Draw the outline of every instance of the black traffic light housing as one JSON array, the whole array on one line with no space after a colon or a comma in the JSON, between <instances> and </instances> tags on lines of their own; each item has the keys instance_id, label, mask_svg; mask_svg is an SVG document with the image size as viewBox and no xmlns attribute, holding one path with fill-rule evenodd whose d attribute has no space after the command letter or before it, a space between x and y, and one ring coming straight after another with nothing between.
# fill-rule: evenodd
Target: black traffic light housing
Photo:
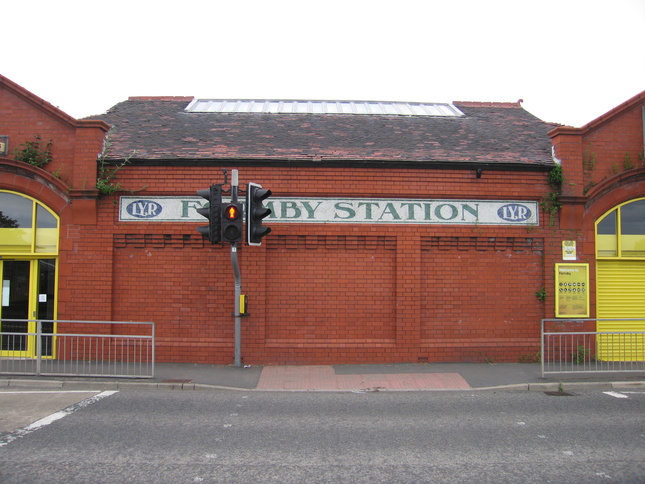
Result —
<instances>
[{"instance_id":1,"label":"black traffic light housing","mask_svg":"<svg viewBox=\"0 0 645 484\"><path fill-rule=\"evenodd\" d=\"M243 223L242 208L242 204L238 202L230 202L222 205L221 218L222 222L221 231L222 240L225 242L235 243L242 240L242 229Z\"/></svg>"},{"instance_id":2,"label":"black traffic light housing","mask_svg":"<svg viewBox=\"0 0 645 484\"><path fill-rule=\"evenodd\" d=\"M264 219L272 213L271 209L267 208L263 206L263 201L270 197L272 193L269 189L263 189L261 185L254 183L248 183L247 190L246 217L246 224L247 244L257 246L261 245L263 237L267 235L271 232L271 228L262 225Z\"/></svg>"},{"instance_id":3,"label":"black traffic light housing","mask_svg":"<svg viewBox=\"0 0 645 484\"><path fill-rule=\"evenodd\" d=\"M197 212L208 219L210 225L197 227L197 231L210 241L213 245L221 242L221 208L222 184L210 185L210 188L197 191L197 195L208 200L209 204L208 206L196 209Z\"/></svg>"}]
</instances>

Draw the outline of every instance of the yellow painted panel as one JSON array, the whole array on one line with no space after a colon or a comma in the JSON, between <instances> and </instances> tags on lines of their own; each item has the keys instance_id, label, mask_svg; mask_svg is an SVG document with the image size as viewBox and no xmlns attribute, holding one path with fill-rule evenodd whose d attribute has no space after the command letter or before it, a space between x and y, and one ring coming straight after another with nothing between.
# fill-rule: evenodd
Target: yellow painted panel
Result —
<instances>
[{"instance_id":1,"label":"yellow painted panel","mask_svg":"<svg viewBox=\"0 0 645 484\"><path fill-rule=\"evenodd\" d=\"M39 228L36 232L36 253L57 253L58 235L58 228Z\"/></svg>"},{"instance_id":2,"label":"yellow painted panel","mask_svg":"<svg viewBox=\"0 0 645 484\"><path fill-rule=\"evenodd\" d=\"M615 234L611 235L598 234L596 240L596 244L598 257L615 257L618 255L617 242L617 237Z\"/></svg>"},{"instance_id":3,"label":"yellow painted panel","mask_svg":"<svg viewBox=\"0 0 645 484\"><path fill-rule=\"evenodd\" d=\"M621 257L645 257L645 235L624 235L624 233L621 237Z\"/></svg>"},{"instance_id":4,"label":"yellow painted panel","mask_svg":"<svg viewBox=\"0 0 645 484\"><path fill-rule=\"evenodd\" d=\"M597 260L597 319L645 318L645 261L609 261ZM598 358L605 361L641 361L645 359L645 335L607 335L598 337ZM597 332L628 332L645 331L645 321L614 321L606 322L598 321Z\"/></svg>"},{"instance_id":5,"label":"yellow painted panel","mask_svg":"<svg viewBox=\"0 0 645 484\"><path fill-rule=\"evenodd\" d=\"M32 248L31 246L33 231L31 228L0 228L0 253L5 252L9 253L14 252L31 252Z\"/></svg>"}]
</instances>

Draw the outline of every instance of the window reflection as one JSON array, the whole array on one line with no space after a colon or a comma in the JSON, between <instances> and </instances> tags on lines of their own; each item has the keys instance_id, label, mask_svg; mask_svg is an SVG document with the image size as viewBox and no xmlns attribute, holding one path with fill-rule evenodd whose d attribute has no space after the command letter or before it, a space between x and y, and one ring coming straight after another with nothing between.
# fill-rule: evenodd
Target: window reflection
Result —
<instances>
[{"instance_id":1,"label":"window reflection","mask_svg":"<svg viewBox=\"0 0 645 484\"><path fill-rule=\"evenodd\" d=\"M645 235L645 199L625 205L621 208L621 233L631 235Z\"/></svg>"},{"instance_id":2,"label":"window reflection","mask_svg":"<svg viewBox=\"0 0 645 484\"><path fill-rule=\"evenodd\" d=\"M41 205L37 205L37 216L36 214L37 221L36 225L38 229L43 228L57 228L58 224L56 219L46 208Z\"/></svg>"},{"instance_id":3,"label":"window reflection","mask_svg":"<svg viewBox=\"0 0 645 484\"><path fill-rule=\"evenodd\" d=\"M640 200L621 207L621 256L626 257L645 257L645 200Z\"/></svg>"},{"instance_id":4,"label":"window reflection","mask_svg":"<svg viewBox=\"0 0 645 484\"><path fill-rule=\"evenodd\" d=\"M599 257L617 257L617 228L616 224L617 216L617 210L614 210L602 219L597 226L597 252Z\"/></svg>"},{"instance_id":5,"label":"window reflection","mask_svg":"<svg viewBox=\"0 0 645 484\"><path fill-rule=\"evenodd\" d=\"M598 234L609 235L616 235L616 210L615 210L609 214L602 219L598 224L597 228Z\"/></svg>"},{"instance_id":6,"label":"window reflection","mask_svg":"<svg viewBox=\"0 0 645 484\"><path fill-rule=\"evenodd\" d=\"M0 204L2 216L0 219L0 228L32 228L32 212L33 202L29 199L12 193L0 192Z\"/></svg>"}]
</instances>

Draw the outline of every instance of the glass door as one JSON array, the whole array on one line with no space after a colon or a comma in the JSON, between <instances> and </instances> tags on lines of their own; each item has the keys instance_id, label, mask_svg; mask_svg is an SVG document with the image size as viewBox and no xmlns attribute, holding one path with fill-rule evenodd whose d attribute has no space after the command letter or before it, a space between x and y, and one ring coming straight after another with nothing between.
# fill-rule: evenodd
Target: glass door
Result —
<instances>
[{"instance_id":1,"label":"glass door","mask_svg":"<svg viewBox=\"0 0 645 484\"><path fill-rule=\"evenodd\" d=\"M0 307L0 315L2 319L0 328L1 334L1 348L3 352L7 351L12 355L18 352L27 352L28 337L19 333L28 333L29 329L28 322L5 321L12 319L29 319L29 312L31 261L15 260L7 260L2 262L2 269L0 273L2 277L2 303Z\"/></svg>"},{"instance_id":2,"label":"glass door","mask_svg":"<svg viewBox=\"0 0 645 484\"><path fill-rule=\"evenodd\" d=\"M56 259L37 259L35 260L0 260L0 278L2 282L2 288L0 310L0 350L8 356L36 356L35 337L29 337L27 333L34 333L36 329L35 319L55 319L55 279ZM41 337L42 356L53 356L53 336L46 335ZM55 330L53 322L42 324L43 333L53 334ZM25 320L23 321L7 321L9 320Z\"/></svg>"},{"instance_id":3,"label":"glass door","mask_svg":"<svg viewBox=\"0 0 645 484\"><path fill-rule=\"evenodd\" d=\"M36 272L37 278L36 298L37 296L36 311L35 319L48 320L55 320L55 301L56 259L41 259L32 262L37 266L33 268ZM54 323L50 322L43 322L42 326L41 349L43 356L53 356L53 343L54 337L46 335L55 333Z\"/></svg>"}]
</instances>

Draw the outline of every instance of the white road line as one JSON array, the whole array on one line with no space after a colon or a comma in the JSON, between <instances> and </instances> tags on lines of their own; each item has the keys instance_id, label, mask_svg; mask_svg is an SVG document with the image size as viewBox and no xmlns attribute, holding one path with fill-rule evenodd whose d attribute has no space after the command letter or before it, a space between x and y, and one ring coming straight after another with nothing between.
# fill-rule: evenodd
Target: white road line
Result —
<instances>
[{"instance_id":1,"label":"white road line","mask_svg":"<svg viewBox=\"0 0 645 484\"><path fill-rule=\"evenodd\" d=\"M0 439L0 447L5 446L17 439L23 437L72 413L96 402L104 398L119 392L115 391L104 391L100 393L52 414L37 421L23 428L15 430Z\"/></svg>"},{"instance_id":2,"label":"white road line","mask_svg":"<svg viewBox=\"0 0 645 484\"><path fill-rule=\"evenodd\" d=\"M0 395L5 394L56 394L77 393L99 393L101 390L36 390L32 391L31 390L27 391L0 391Z\"/></svg>"},{"instance_id":3,"label":"white road line","mask_svg":"<svg viewBox=\"0 0 645 484\"><path fill-rule=\"evenodd\" d=\"M629 398L629 396L619 392L609 391L607 391L602 393L616 398L627 399Z\"/></svg>"}]
</instances>

